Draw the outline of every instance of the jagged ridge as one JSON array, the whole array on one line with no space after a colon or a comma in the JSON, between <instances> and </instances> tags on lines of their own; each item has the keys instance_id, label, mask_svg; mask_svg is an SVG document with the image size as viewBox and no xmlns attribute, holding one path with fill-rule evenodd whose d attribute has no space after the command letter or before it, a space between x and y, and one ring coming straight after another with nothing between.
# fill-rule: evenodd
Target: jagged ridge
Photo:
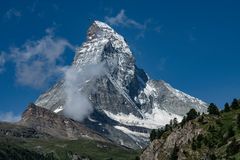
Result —
<instances>
[{"instance_id":1,"label":"jagged ridge","mask_svg":"<svg viewBox=\"0 0 240 160\"><path fill-rule=\"evenodd\" d=\"M88 65L104 63L106 69L106 73L95 80L90 79L81 87L81 91L88 96L92 103L95 111L100 114L93 114L88 118L95 120L91 124L99 131L99 127L107 132L102 133L118 143L134 148L145 146L148 143L147 134L151 128L156 128L164 125L169 122L170 119L176 117L180 120L183 115L191 108L195 108L198 112L206 112L206 103L199 100L173 88L170 85L163 81L151 80L144 71L136 66L134 57L123 37L117 33L109 26L103 22L95 21L89 28L86 41L78 48L73 62L73 66L80 70ZM35 103L39 106L46 108L60 114L64 108L66 97L63 89L64 85L64 80L58 83L48 91L39 97ZM93 115L105 115L104 118ZM92 91L92 86L94 86L94 91ZM104 122L113 122L109 124Z\"/></svg>"}]
</instances>

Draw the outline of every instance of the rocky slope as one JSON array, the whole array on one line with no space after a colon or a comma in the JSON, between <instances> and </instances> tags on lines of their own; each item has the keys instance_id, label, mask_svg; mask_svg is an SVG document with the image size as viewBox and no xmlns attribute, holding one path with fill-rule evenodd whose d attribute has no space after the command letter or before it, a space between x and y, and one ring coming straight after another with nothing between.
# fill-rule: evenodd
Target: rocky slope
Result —
<instances>
[{"instance_id":1,"label":"rocky slope","mask_svg":"<svg viewBox=\"0 0 240 160\"><path fill-rule=\"evenodd\" d=\"M88 128L87 128L82 124L81 123L65 117L66 116L59 115L51 111L41 107L39 107L33 104L30 104L23 114L21 119L17 124L21 126L25 126L30 128L35 131L35 130L41 133L45 133L51 135L52 137L64 139L75 140L80 138L84 138L94 140L107 142L111 141L103 137L97 133Z\"/></svg>"},{"instance_id":2,"label":"rocky slope","mask_svg":"<svg viewBox=\"0 0 240 160\"><path fill-rule=\"evenodd\" d=\"M149 146L145 149L140 157L141 160L193 160L197 159L212 160L223 160L232 159L236 160L240 158L240 102L238 109L232 109L229 111L223 111L218 115L202 115L193 120L188 121L185 123L181 123L174 127L166 131L158 138L152 141Z\"/></svg>"},{"instance_id":3,"label":"rocky slope","mask_svg":"<svg viewBox=\"0 0 240 160\"><path fill-rule=\"evenodd\" d=\"M139 153L131 149L110 143L106 141L100 141L90 138L85 137L77 136L77 140L73 140L71 136L70 140L69 137L63 138L61 135L60 139L56 137L56 133L51 133L52 135L45 133L41 132L36 129L12 123L0 122L0 160L64 160L104 160L108 159L125 160L133 160ZM52 114L45 113L44 117L37 117L38 120L42 118L46 120L46 116ZM32 116L37 116L43 114L32 114ZM42 108L37 107L40 111ZM46 131L50 131L49 129L45 129ZM42 119L40 123L44 122ZM47 110L46 112L52 112ZM36 122L34 124L38 125ZM44 123L48 123L47 121Z\"/></svg>"},{"instance_id":4,"label":"rocky slope","mask_svg":"<svg viewBox=\"0 0 240 160\"><path fill-rule=\"evenodd\" d=\"M49 134L37 131L36 129L24 126L8 123L4 122L0 122L0 137L12 137L29 138L49 138L53 137L49 135Z\"/></svg>"},{"instance_id":5,"label":"rocky slope","mask_svg":"<svg viewBox=\"0 0 240 160\"><path fill-rule=\"evenodd\" d=\"M84 123L88 127L118 143L133 148L145 147L148 142L148 134L150 129L163 126L176 116L180 121L182 117L190 108L194 108L200 112L206 112L206 103L196 98L190 96L172 87L167 83L161 80L151 80L144 71L136 66L134 57L123 37L117 33L108 25L99 21L95 21L88 30L86 41L77 50L72 66L75 69L79 72L85 71L84 75L76 86L70 86L88 98L93 108L93 112L88 117L84 119ZM63 79L42 95L36 100L35 104L59 114L64 114L64 108L69 107L68 100L71 99L66 91L69 85L67 80ZM87 75L89 66L94 66L95 69L103 68L98 72L97 76L91 76Z\"/></svg>"},{"instance_id":6,"label":"rocky slope","mask_svg":"<svg viewBox=\"0 0 240 160\"><path fill-rule=\"evenodd\" d=\"M170 134L163 138L154 140L144 151L140 158L143 160L159 160L159 159L163 160L167 160L171 159L171 156L173 152L175 145L179 148L181 148L181 149L178 154L179 154L179 159L183 159L185 158L182 158L186 156L182 155L184 151L183 149L184 147L182 146L188 145L189 142L193 140L192 139L196 137L200 134L203 134L203 130L200 126L196 124L192 124L191 122L188 122L183 128L179 129L180 128L175 128Z\"/></svg>"}]
</instances>

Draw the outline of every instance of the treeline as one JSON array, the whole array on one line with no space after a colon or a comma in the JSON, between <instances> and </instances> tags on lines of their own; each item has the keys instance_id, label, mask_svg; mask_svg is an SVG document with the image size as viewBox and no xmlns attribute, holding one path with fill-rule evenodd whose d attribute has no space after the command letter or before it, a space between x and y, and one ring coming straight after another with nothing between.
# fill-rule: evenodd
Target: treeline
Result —
<instances>
[{"instance_id":1,"label":"treeline","mask_svg":"<svg viewBox=\"0 0 240 160\"><path fill-rule=\"evenodd\" d=\"M153 129L150 133L150 141L153 141L155 139L160 139L163 134L164 133L170 130L171 130L178 125L178 123L177 118L172 119L174 120L170 120L170 123L165 125L166 126L159 129Z\"/></svg>"},{"instance_id":2,"label":"treeline","mask_svg":"<svg viewBox=\"0 0 240 160\"><path fill-rule=\"evenodd\" d=\"M236 137L240 136L236 134L240 133L240 114L238 109L240 109L240 101L236 99L234 99L230 106L227 102L224 106L224 109L219 111L217 106L210 104L208 108L209 115L215 116L217 116L211 120L215 123L210 123L210 125L208 125L206 134L203 135L201 134L194 138L191 145L192 149L192 150L196 150L200 149L203 145L208 147L210 149L216 148L220 148L224 145L226 145L225 156L226 159L236 160L232 156L240 152L240 143L236 138ZM219 159L213 151L210 156L212 160ZM204 116L201 116L198 120L201 124L205 124L204 120ZM228 117L229 115L233 116L228 120L226 120L226 116ZM225 113L229 112L233 111L229 114L222 115Z\"/></svg>"},{"instance_id":3,"label":"treeline","mask_svg":"<svg viewBox=\"0 0 240 160\"><path fill-rule=\"evenodd\" d=\"M191 120L195 119L201 115L201 113L192 108L183 118L181 122L179 124L178 122L176 118L175 118L172 120L170 120L170 123L159 129L153 129L150 133L150 141L152 141L155 139L160 139L163 134L168 131L170 131L174 128L178 126L179 126L183 127L185 123ZM228 112L232 110L240 109L240 100L234 99L233 100L230 106L227 102L224 106L224 108L223 110L219 110L219 109L214 103L210 103L210 104L208 107L208 113L209 115L220 116L220 114L224 112ZM240 114L238 114L237 117L236 123L239 128L240 128ZM203 121L203 115L200 119L199 117L199 122ZM204 114L203 112L202 114Z\"/></svg>"},{"instance_id":4,"label":"treeline","mask_svg":"<svg viewBox=\"0 0 240 160\"><path fill-rule=\"evenodd\" d=\"M0 160L52 160L56 159L53 153L41 154L34 151L28 150L19 146L14 144L10 144L3 142L1 142L0 145Z\"/></svg>"}]
</instances>

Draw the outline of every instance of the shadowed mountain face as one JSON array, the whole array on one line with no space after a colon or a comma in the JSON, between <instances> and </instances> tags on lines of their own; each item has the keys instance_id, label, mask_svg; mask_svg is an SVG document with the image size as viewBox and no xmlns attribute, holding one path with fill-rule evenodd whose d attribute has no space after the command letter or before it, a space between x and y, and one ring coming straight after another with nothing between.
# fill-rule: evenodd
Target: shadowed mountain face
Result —
<instances>
[{"instance_id":1,"label":"shadowed mountain face","mask_svg":"<svg viewBox=\"0 0 240 160\"><path fill-rule=\"evenodd\" d=\"M76 91L69 95L69 78L66 77L55 85L49 90L43 94L36 100L35 104L59 114L65 114L65 111L72 108L70 101L74 101L74 107L79 101L78 112L81 112L81 107L83 107L82 96L87 97L87 101L89 101L92 113L86 116L83 121L84 125L119 144L134 148L144 147L148 142L148 134L150 129L160 127L164 125L174 118L181 120L182 116L192 108L200 112L206 112L206 103L196 98L190 96L172 87L167 83L161 80L151 80L144 71L136 66L134 57L123 37L117 33L110 27L106 24L95 20L88 30L86 41L77 49L75 57L71 67L78 72L72 72L71 77L75 74L79 74L81 78L78 83L70 84L71 88ZM95 69L86 70L90 66ZM94 74L90 74L93 70L97 70ZM72 118L76 117L75 113ZM67 117L71 117L70 113Z\"/></svg>"},{"instance_id":2,"label":"shadowed mountain face","mask_svg":"<svg viewBox=\"0 0 240 160\"><path fill-rule=\"evenodd\" d=\"M23 114L21 119L18 123L18 125L22 126L26 126L41 133L45 133L52 136L53 137L63 139L75 140L81 138L83 138L95 140L100 141L109 142L111 141L103 137L97 133L86 127L82 124L81 123L57 114L51 111L41 107L39 107L33 104L30 104Z\"/></svg>"}]
</instances>

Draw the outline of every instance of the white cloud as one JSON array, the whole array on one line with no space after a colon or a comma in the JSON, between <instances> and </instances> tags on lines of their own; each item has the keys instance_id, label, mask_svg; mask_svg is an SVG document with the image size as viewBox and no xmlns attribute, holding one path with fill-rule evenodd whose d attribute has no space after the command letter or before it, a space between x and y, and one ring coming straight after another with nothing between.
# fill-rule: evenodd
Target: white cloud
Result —
<instances>
[{"instance_id":1,"label":"white cloud","mask_svg":"<svg viewBox=\"0 0 240 160\"><path fill-rule=\"evenodd\" d=\"M136 28L142 30L146 29L147 23L142 24L134 20L127 17L125 13L125 10L122 9L115 17L110 17L106 16L105 19L105 21L111 25L119 26L130 27Z\"/></svg>"},{"instance_id":2,"label":"white cloud","mask_svg":"<svg viewBox=\"0 0 240 160\"><path fill-rule=\"evenodd\" d=\"M9 53L7 53L8 57L8 61L15 63L16 69L15 67L16 73L16 81L20 84L25 86L29 86L35 88L40 88L44 87L54 78L62 73L62 66L60 62L63 61L61 57L66 49L69 48L73 50L74 48L66 39L62 38L58 38L53 35L51 29L47 29L47 35L38 40L34 41L28 41L21 46L22 47L17 47L11 48Z\"/></svg>"},{"instance_id":3,"label":"white cloud","mask_svg":"<svg viewBox=\"0 0 240 160\"><path fill-rule=\"evenodd\" d=\"M7 112L5 113L0 113L0 121L9 122L16 122L20 120L21 118L21 116L19 115L14 115L13 112Z\"/></svg>"},{"instance_id":4,"label":"white cloud","mask_svg":"<svg viewBox=\"0 0 240 160\"><path fill-rule=\"evenodd\" d=\"M4 17L8 18L9 19L14 18L12 17L17 17L18 18L22 16L22 13L16 9L14 8L9 9L5 14Z\"/></svg>"},{"instance_id":5,"label":"white cloud","mask_svg":"<svg viewBox=\"0 0 240 160\"><path fill-rule=\"evenodd\" d=\"M95 81L97 78L105 73L105 70L104 63L99 63L101 64L88 65L80 70L78 70L73 66L66 68L65 72L65 76L64 78L65 82L64 91L66 95L66 103L64 109L64 114L69 117L73 118L75 120L81 121L89 115L93 110L92 104L89 100L89 98L85 95L81 89L83 89L89 80L90 81ZM91 91L94 92L94 90ZM78 89L81 88L80 90Z\"/></svg>"}]
</instances>

